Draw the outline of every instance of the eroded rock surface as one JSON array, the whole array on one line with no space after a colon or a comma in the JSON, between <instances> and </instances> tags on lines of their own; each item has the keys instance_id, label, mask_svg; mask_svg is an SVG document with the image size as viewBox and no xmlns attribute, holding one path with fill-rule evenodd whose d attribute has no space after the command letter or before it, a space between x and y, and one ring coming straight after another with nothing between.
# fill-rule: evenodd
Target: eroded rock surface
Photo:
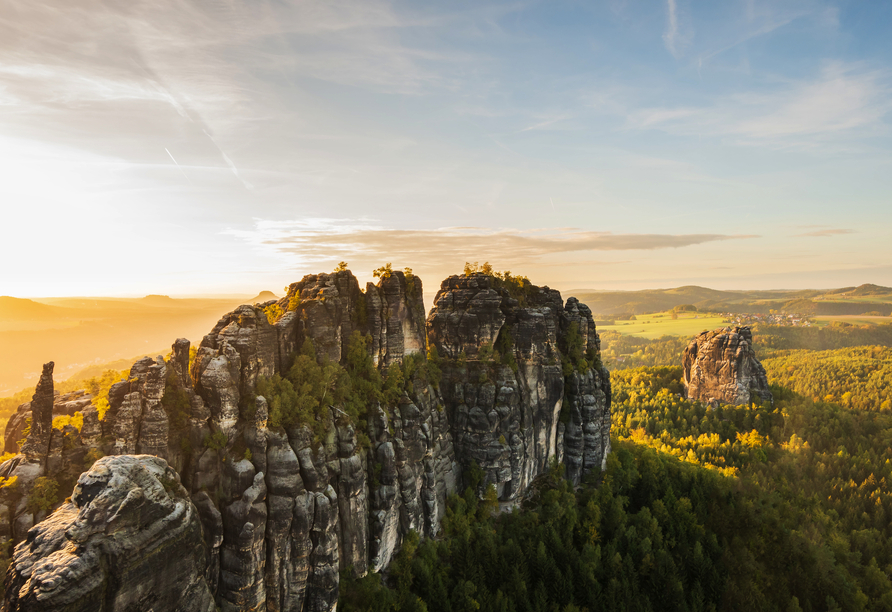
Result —
<instances>
[{"instance_id":1,"label":"eroded rock surface","mask_svg":"<svg viewBox=\"0 0 892 612\"><path fill-rule=\"evenodd\" d=\"M710 403L717 402L744 405L756 400L773 402L764 368L754 353L752 332L748 326L731 328L727 327L708 332L703 332L693 339L684 352L683 361L686 394L688 398Z\"/></svg>"},{"instance_id":2,"label":"eroded rock surface","mask_svg":"<svg viewBox=\"0 0 892 612\"><path fill-rule=\"evenodd\" d=\"M20 453L20 442L24 440L29 419L32 419L31 402L27 402L19 406L16 412L12 415L7 423L4 436L4 452ZM91 406L93 397L84 390L80 390L64 394L55 393L53 399L52 416L71 416L78 412L82 412Z\"/></svg>"},{"instance_id":3,"label":"eroded rock surface","mask_svg":"<svg viewBox=\"0 0 892 612\"><path fill-rule=\"evenodd\" d=\"M177 473L158 457L140 455L102 458L81 476L68 502L28 532L27 539L16 547L8 574L4 610L18 611L148 612L152 610L179 610L185 612L211 612L215 609L213 597L205 576L207 556L197 511L180 483Z\"/></svg>"},{"instance_id":4,"label":"eroded rock surface","mask_svg":"<svg viewBox=\"0 0 892 612\"><path fill-rule=\"evenodd\" d=\"M53 375L54 362L44 364L42 373L35 390L31 404L31 414L30 433L22 447L21 452L30 460L43 460L48 453L52 428L54 396Z\"/></svg>"},{"instance_id":5,"label":"eroded rock surface","mask_svg":"<svg viewBox=\"0 0 892 612\"><path fill-rule=\"evenodd\" d=\"M483 485L494 484L501 502L514 504L537 475L543 472L551 459L565 460L568 476L575 484L592 468L602 466L609 448L610 385L608 372L600 364L598 339L590 310L572 297L564 304L559 293L546 287L519 285L482 274L452 276L443 282L428 319L429 342L442 355L452 358L444 370L443 399L451 416L456 455L465 468L476 462L485 472ZM579 354L575 361L567 356L570 342Z\"/></svg>"}]
</instances>

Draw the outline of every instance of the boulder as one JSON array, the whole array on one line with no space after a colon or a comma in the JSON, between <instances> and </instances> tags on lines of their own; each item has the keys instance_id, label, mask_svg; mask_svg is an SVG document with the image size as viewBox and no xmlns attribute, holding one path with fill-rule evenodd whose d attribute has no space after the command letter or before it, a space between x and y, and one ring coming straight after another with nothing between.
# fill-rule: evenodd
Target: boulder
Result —
<instances>
[{"instance_id":1,"label":"boulder","mask_svg":"<svg viewBox=\"0 0 892 612\"><path fill-rule=\"evenodd\" d=\"M197 510L180 484L178 474L161 458L145 455L104 457L80 477L69 501L29 531L26 540L16 546L8 572L4 609L9 612L51 611L82 612L149 612L153 610L179 610L185 612L211 612L215 609L213 597L205 577L207 557Z\"/></svg>"}]
</instances>

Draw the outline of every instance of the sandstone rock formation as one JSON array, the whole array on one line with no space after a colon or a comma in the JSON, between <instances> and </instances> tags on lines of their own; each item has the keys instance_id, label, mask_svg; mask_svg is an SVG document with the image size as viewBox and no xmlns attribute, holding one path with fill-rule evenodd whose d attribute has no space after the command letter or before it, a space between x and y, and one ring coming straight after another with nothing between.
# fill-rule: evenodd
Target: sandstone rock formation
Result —
<instances>
[{"instance_id":1,"label":"sandstone rock formation","mask_svg":"<svg viewBox=\"0 0 892 612\"><path fill-rule=\"evenodd\" d=\"M80 480L71 499L43 523L26 512L28 488L5 501L0 486L0 534L17 541L5 610L30 610L38 599L74 606L64 609L115 609L118 601L135 609L176 609L133 596L134 589L150 589L164 572L151 551L166 547L193 561L198 573L181 568L180 588L194 590L197 609L204 609L208 592L219 610L331 611L337 607L339 575L350 568L356 576L386 568L411 529L428 538L439 533L448 495L465 488L464 473L475 463L484 471L480 494L492 484L505 508L517 504L534 478L554 460L563 461L573 482L604 462L609 449L610 391L608 372L600 365L598 336L589 310L571 297L565 304L557 291L483 274L450 277L443 282L430 315L425 321L420 278L394 271L363 291L349 270L308 276L291 286L281 300L242 306L222 317L193 353L188 339L177 339L168 358L138 360L127 379L112 386L102 421L93 406L85 406L81 432L41 428L25 446L39 459L22 454L0 466L0 476L10 476L26 464L37 475L64 481L66 453L81 453L68 463L80 467L105 454ZM281 426L271 417L282 398L258 396L258 385L287 373L309 339L319 363L346 363L358 333L381 376L394 375L395 387L370 399L351 417L345 406L328 401L308 420ZM138 524L149 533L172 512L180 516L175 539L129 537ZM43 386L30 407L43 415L52 403ZM97 568L98 577L70 587L81 567ZM91 608L99 588L118 594ZM146 512L137 517L114 509L138 507ZM110 568L118 558L129 559L123 568ZM124 543L108 537L120 528ZM141 546L147 562L137 562Z\"/></svg>"},{"instance_id":2,"label":"sandstone rock formation","mask_svg":"<svg viewBox=\"0 0 892 612\"><path fill-rule=\"evenodd\" d=\"M139 455L102 458L80 477L70 499L47 519L31 529L26 540L16 547L7 577L4 611L149 612L153 610L179 610L185 612L213 612L215 603L206 578L207 555L197 511L180 483L177 473L158 457Z\"/></svg>"},{"instance_id":3,"label":"sandstone rock formation","mask_svg":"<svg viewBox=\"0 0 892 612\"><path fill-rule=\"evenodd\" d=\"M30 433L22 447L21 451L28 459L33 461L42 460L48 454L52 427L54 397L53 380L52 376L54 365L53 361L43 365L43 371L35 390L31 404L31 416Z\"/></svg>"},{"instance_id":4,"label":"sandstone rock formation","mask_svg":"<svg viewBox=\"0 0 892 612\"><path fill-rule=\"evenodd\" d=\"M580 351L600 351L591 312L572 297L564 306L558 291L532 286L523 296L524 304L511 294L512 285L487 274L448 277L442 284L429 317L429 339L440 355L452 358L443 372L450 382L442 385L443 398L452 419L456 452L465 467L475 461L486 473L484 484L495 484L501 502L515 502L535 476L543 472L551 458L565 461L570 479L577 484L585 471L601 466L609 449L610 384L608 371L598 361L596 367L565 367L568 333L576 335Z\"/></svg>"},{"instance_id":5,"label":"sandstone rock formation","mask_svg":"<svg viewBox=\"0 0 892 612\"><path fill-rule=\"evenodd\" d=\"M54 397L53 379L52 375L54 363L49 361L44 367L31 402L27 404L31 416L27 436L22 445L22 452L0 466L0 540L17 542L24 538L25 534L34 524L45 516L45 510L35 510L33 505L29 506L29 496L37 480L46 476L47 466L51 462L58 466L60 481L70 477L70 465L75 467L77 458L69 454L63 458L63 451L74 449L81 445L71 431L59 431L52 428ZM20 409L16 414L24 414L25 410ZM63 439L68 443L62 446Z\"/></svg>"},{"instance_id":6,"label":"sandstone rock formation","mask_svg":"<svg viewBox=\"0 0 892 612\"><path fill-rule=\"evenodd\" d=\"M711 403L716 402L743 405L755 400L773 402L773 397L770 391L765 370L754 354L752 333L749 327L727 327L699 334L688 346L683 355L684 380L687 398Z\"/></svg>"},{"instance_id":7,"label":"sandstone rock formation","mask_svg":"<svg viewBox=\"0 0 892 612\"><path fill-rule=\"evenodd\" d=\"M18 407L17 411L12 415L7 423L4 436L4 452L10 452L15 453L20 452L20 442L24 440L29 419L32 419L31 402L27 402ZM93 397L83 390L62 394L55 392L53 400L52 416L71 416L88 408L92 403Z\"/></svg>"}]
</instances>

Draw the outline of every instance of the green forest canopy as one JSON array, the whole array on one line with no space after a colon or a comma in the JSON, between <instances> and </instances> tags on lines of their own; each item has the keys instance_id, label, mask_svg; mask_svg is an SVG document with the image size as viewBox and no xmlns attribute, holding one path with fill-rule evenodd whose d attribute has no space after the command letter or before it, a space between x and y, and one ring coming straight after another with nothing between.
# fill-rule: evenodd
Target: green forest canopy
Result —
<instances>
[{"instance_id":1,"label":"green forest canopy","mask_svg":"<svg viewBox=\"0 0 892 612\"><path fill-rule=\"evenodd\" d=\"M819 352L797 347L816 339L790 336L765 364L773 384L774 405L725 406L715 409L682 398L680 355L687 338L627 343L638 361L668 361L672 365L613 370L612 449L605 474L596 475L574 492L556 465L539 483L536 496L519 509L494 517L491 495L480 500L472 488L450 499L442 538L422 542L411 536L391 566L386 583L375 573L357 581L346 575L341 601L343 610L515 611L636 610L892 610L892 414L882 408L890 348L844 348ZM615 357L605 341L604 362Z\"/></svg>"}]
</instances>

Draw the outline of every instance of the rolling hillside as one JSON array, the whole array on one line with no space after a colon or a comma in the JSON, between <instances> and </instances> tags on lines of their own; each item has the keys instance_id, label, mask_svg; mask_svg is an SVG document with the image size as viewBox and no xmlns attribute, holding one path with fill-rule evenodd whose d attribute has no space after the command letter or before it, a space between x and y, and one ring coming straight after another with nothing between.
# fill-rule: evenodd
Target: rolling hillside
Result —
<instances>
[{"instance_id":1,"label":"rolling hillside","mask_svg":"<svg viewBox=\"0 0 892 612\"><path fill-rule=\"evenodd\" d=\"M602 291L580 290L569 293L588 305L594 313L601 315L636 314L662 312L681 305L692 304L702 311L764 313L775 310L791 313L818 315L858 315L876 311L886 315L892 312L892 288L870 285L830 290L762 291L724 291L695 286L685 286L676 288L634 291Z\"/></svg>"},{"instance_id":2,"label":"rolling hillside","mask_svg":"<svg viewBox=\"0 0 892 612\"><path fill-rule=\"evenodd\" d=\"M185 337L197 344L222 315L242 303L253 303L254 299L180 299L154 295L136 299L81 298L53 298L34 300L0 296L0 396L6 396L36 383L43 362L55 361L58 380L62 380L88 367L146 354L152 356L169 351L172 343L177 337Z\"/></svg>"}]
</instances>

